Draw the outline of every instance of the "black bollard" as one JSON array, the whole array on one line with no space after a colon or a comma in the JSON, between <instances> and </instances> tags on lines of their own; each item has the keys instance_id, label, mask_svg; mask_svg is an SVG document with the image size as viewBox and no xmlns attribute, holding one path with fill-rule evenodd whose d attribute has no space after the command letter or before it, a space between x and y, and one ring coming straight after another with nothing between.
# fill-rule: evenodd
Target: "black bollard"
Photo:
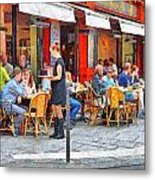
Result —
<instances>
[{"instance_id":1,"label":"black bollard","mask_svg":"<svg viewBox=\"0 0 155 180\"><path fill-rule=\"evenodd\" d=\"M71 128L70 119L70 110L69 95L69 91L67 91L67 104L66 102L67 105L66 112L65 116L66 114L66 125L67 123L66 128L66 162L69 163L70 161L70 132Z\"/></svg>"},{"instance_id":2,"label":"black bollard","mask_svg":"<svg viewBox=\"0 0 155 180\"><path fill-rule=\"evenodd\" d=\"M67 127L66 134L66 162L69 163L70 161L70 131Z\"/></svg>"}]
</instances>

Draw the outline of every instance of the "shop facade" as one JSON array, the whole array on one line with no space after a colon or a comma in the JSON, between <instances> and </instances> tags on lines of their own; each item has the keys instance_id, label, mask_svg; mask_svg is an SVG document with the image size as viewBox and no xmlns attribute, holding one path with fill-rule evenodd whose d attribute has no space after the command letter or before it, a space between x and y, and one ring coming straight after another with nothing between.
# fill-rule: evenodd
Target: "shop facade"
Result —
<instances>
[{"instance_id":1,"label":"shop facade","mask_svg":"<svg viewBox=\"0 0 155 180\"><path fill-rule=\"evenodd\" d=\"M40 70L45 63L50 65L51 55L49 50L50 44L56 41L60 43L67 70L71 71L73 76L73 80L83 82L87 80L91 80L94 72L94 68L100 58L104 60L105 59L113 58L120 69L123 67L124 63L129 61L134 64L138 65L140 72L140 76L144 76L144 8L145 4L142 2L114 2L92 2L70 3L54 3L20 4L8 5L6 4L0 5L0 30L1 36L0 51L9 55L10 62L13 58L13 63L17 64L18 62L19 55L24 53L30 60L34 74L39 74ZM112 24L111 19L115 20L116 24ZM12 18L13 14L17 17Z\"/></svg>"},{"instance_id":2,"label":"shop facade","mask_svg":"<svg viewBox=\"0 0 155 180\"><path fill-rule=\"evenodd\" d=\"M1 35L1 46L0 50L3 54L7 54L11 62L14 66L18 65L19 58L21 54L25 54L27 59L29 60L32 68L33 73L34 73L37 81L37 74L40 74L40 71L45 63L50 64L51 55L49 50L50 48L50 44L57 40L60 44L67 41L60 38L63 33L61 29L62 25L70 24L69 29L75 23L74 14L72 9L66 5L56 4L39 3L35 4L31 3L31 4L0 4L1 20L1 26L2 26L0 31ZM75 37L72 30L67 40L71 44L75 44ZM58 14L54 13L54 9L58 13ZM1 29L5 26L5 30Z\"/></svg>"},{"instance_id":3,"label":"shop facade","mask_svg":"<svg viewBox=\"0 0 155 180\"><path fill-rule=\"evenodd\" d=\"M139 75L144 78L144 34L145 36L144 19L145 5L143 1L137 1L133 2L129 1L121 2L113 2L115 1L108 2L102 1L104 2L89 2L73 3L77 6L80 6L79 9L84 12L85 20L83 25L80 26L81 32L79 36L79 51L83 53L79 53L79 78L82 83L86 80L91 80L94 72L94 68L97 63L97 59L108 59L111 57L113 58L119 69L121 71L126 61L127 62L131 62L132 64L136 64L139 68ZM93 66L89 66L89 60L93 61ZM90 39L91 34L94 34L94 40ZM113 23L111 19L117 22ZM92 49L92 51L89 50Z\"/></svg>"}]
</instances>

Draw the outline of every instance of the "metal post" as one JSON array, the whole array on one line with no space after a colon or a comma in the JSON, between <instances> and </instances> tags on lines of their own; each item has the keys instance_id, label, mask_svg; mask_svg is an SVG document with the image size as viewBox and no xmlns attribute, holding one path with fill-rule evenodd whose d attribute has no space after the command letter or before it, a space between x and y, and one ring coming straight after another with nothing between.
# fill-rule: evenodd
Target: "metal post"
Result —
<instances>
[{"instance_id":1,"label":"metal post","mask_svg":"<svg viewBox=\"0 0 155 180\"><path fill-rule=\"evenodd\" d=\"M17 10L16 5L12 5L12 62L15 67L16 61L16 47L17 43L16 39L17 35Z\"/></svg>"},{"instance_id":2,"label":"metal post","mask_svg":"<svg viewBox=\"0 0 155 180\"><path fill-rule=\"evenodd\" d=\"M70 128L71 130L70 125L70 110L69 97L69 93L67 89L67 106L66 121L67 124L66 129L66 162L70 162Z\"/></svg>"},{"instance_id":3,"label":"metal post","mask_svg":"<svg viewBox=\"0 0 155 180\"><path fill-rule=\"evenodd\" d=\"M68 128L66 131L66 162L70 162L70 131Z\"/></svg>"}]
</instances>

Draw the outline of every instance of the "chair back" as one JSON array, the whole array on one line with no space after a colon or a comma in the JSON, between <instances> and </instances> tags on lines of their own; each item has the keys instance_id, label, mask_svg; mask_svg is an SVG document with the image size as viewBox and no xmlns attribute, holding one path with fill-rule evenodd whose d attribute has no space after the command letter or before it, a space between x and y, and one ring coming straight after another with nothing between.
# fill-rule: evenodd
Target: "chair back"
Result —
<instances>
[{"instance_id":1,"label":"chair back","mask_svg":"<svg viewBox=\"0 0 155 180\"><path fill-rule=\"evenodd\" d=\"M99 98L101 98L101 96L95 92L95 91L92 86L90 82L87 81L84 83L85 85L88 89L87 99L91 102L91 105L95 106L99 106Z\"/></svg>"},{"instance_id":2,"label":"chair back","mask_svg":"<svg viewBox=\"0 0 155 180\"><path fill-rule=\"evenodd\" d=\"M33 97L30 103L29 110L29 114L31 114L34 110L35 116L36 117L45 117L46 115L46 111L48 103L49 96L48 94L44 92L41 92L39 93Z\"/></svg>"},{"instance_id":3,"label":"chair back","mask_svg":"<svg viewBox=\"0 0 155 180\"><path fill-rule=\"evenodd\" d=\"M119 108L120 102L121 101L123 101L124 103L125 97L125 96L123 92L117 87L110 87L107 92L108 97L110 102L110 107L113 108Z\"/></svg>"}]
</instances>

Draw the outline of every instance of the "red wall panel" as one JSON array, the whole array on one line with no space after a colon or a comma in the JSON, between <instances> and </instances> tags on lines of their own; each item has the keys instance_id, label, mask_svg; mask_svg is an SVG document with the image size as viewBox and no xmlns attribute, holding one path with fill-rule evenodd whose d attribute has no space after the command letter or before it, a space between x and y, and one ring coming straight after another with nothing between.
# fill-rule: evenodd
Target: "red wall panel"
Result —
<instances>
[{"instance_id":1,"label":"red wall panel","mask_svg":"<svg viewBox=\"0 0 155 180\"><path fill-rule=\"evenodd\" d=\"M88 59L88 35L83 33L80 33L79 36L79 79L82 84L85 81L92 80L92 77L94 72L94 68L88 68L88 63L87 65Z\"/></svg>"},{"instance_id":2,"label":"red wall panel","mask_svg":"<svg viewBox=\"0 0 155 180\"><path fill-rule=\"evenodd\" d=\"M49 28L45 28L44 30L43 28L43 61L47 63L48 64L50 64L50 50L49 52L50 44L50 29Z\"/></svg>"}]
</instances>

